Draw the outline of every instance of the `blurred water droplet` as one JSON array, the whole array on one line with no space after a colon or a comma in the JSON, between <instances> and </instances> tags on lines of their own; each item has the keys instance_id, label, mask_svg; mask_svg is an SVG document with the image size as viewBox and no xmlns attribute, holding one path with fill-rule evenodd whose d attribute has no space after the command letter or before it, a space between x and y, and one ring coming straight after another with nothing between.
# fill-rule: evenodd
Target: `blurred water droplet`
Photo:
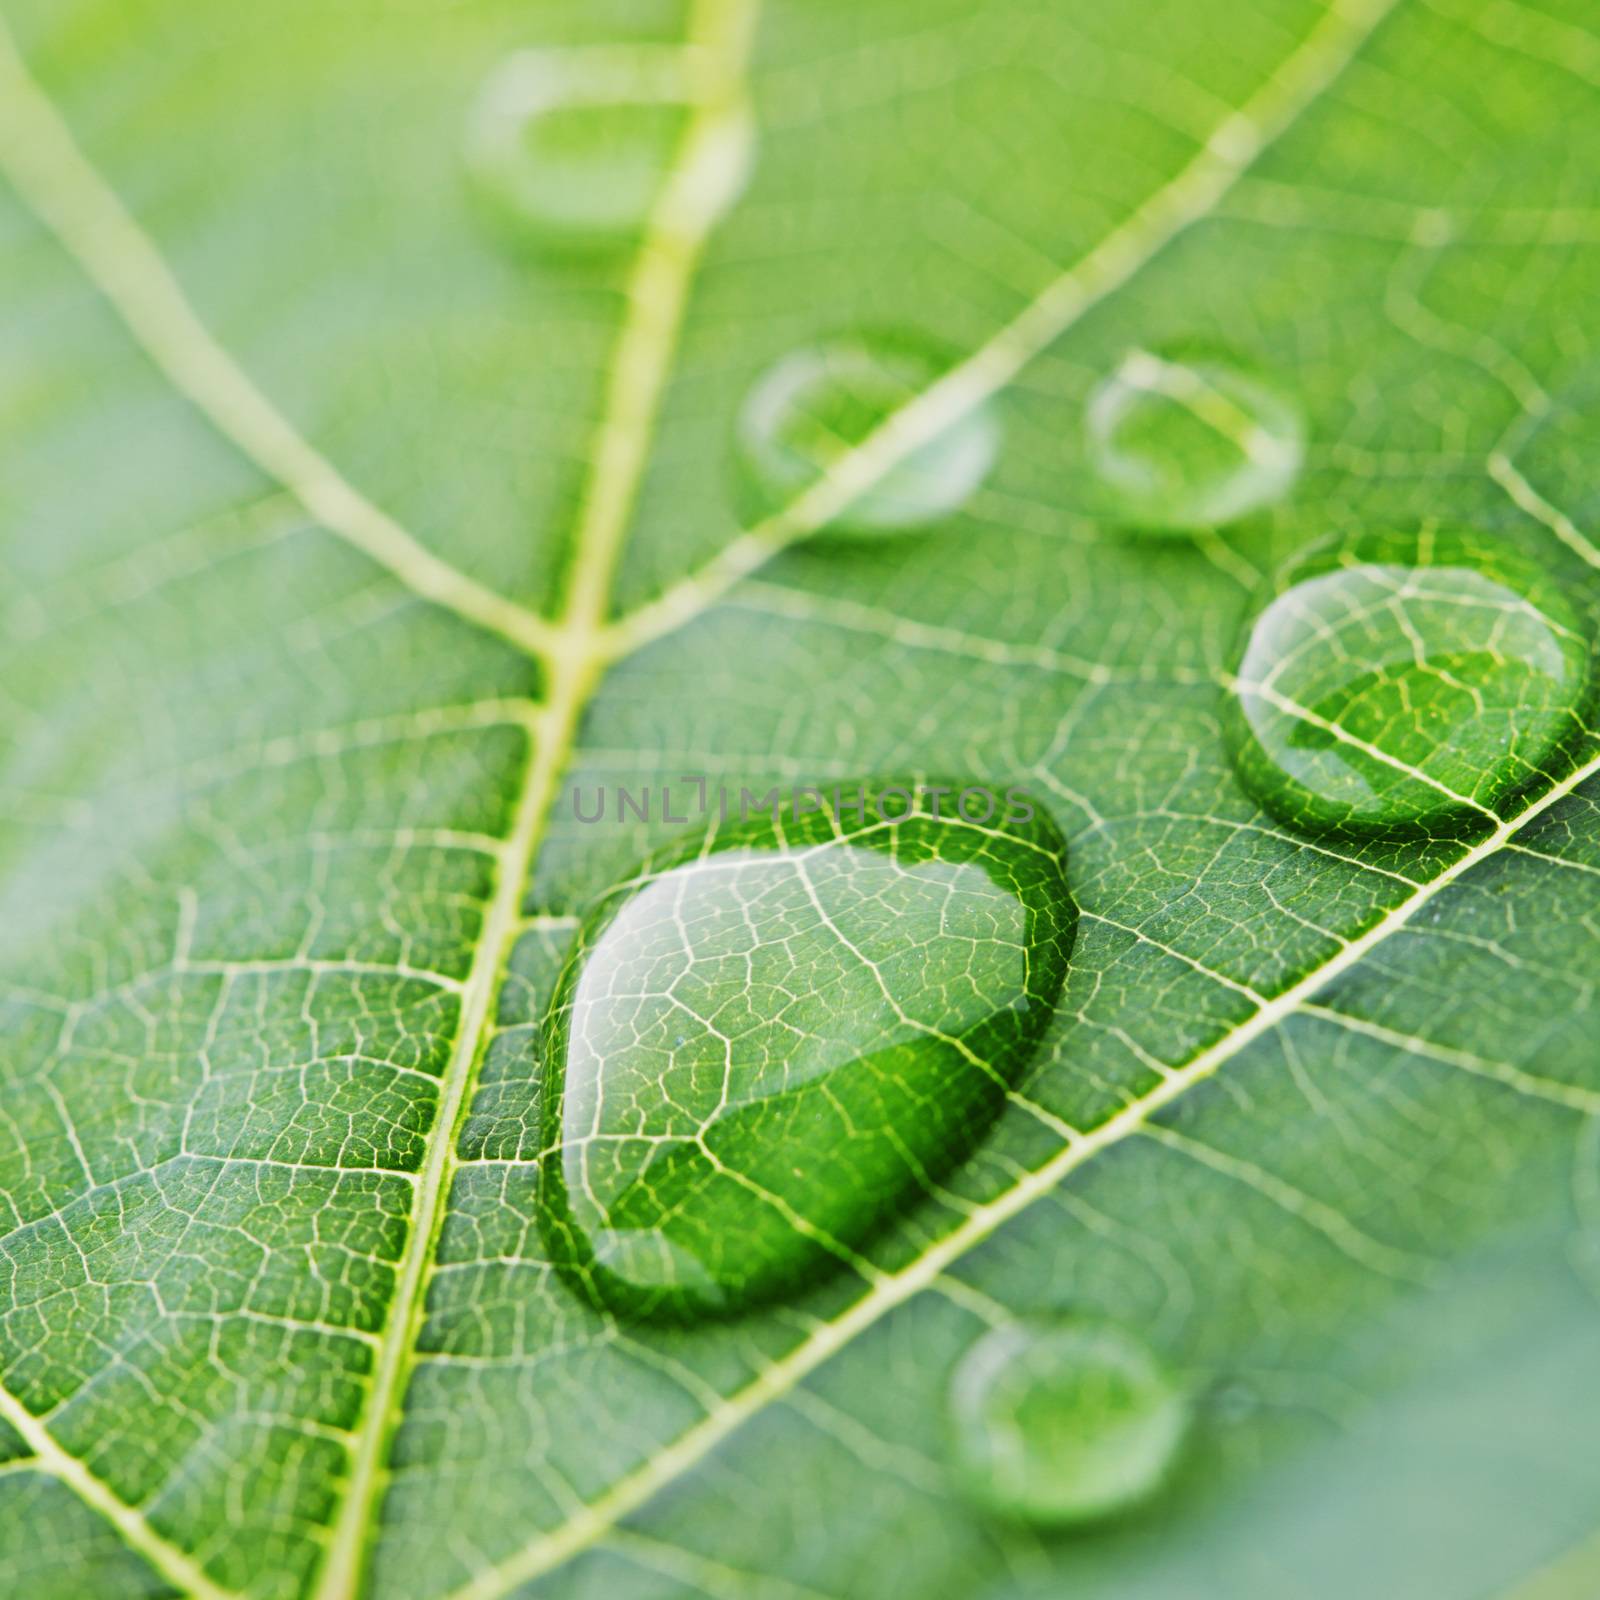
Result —
<instances>
[{"instance_id":1,"label":"blurred water droplet","mask_svg":"<svg viewBox=\"0 0 1600 1600\"><path fill-rule=\"evenodd\" d=\"M1227 525L1284 497L1297 477L1304 459L1305 429L1299 406L1268 377L1225 353L1203 350L1158 353L1136 349L1095 389L1088 404L1086 427L1090 461L1105 490L1111 515L1133 527L1156 531L1193 532Z\"/></svg>"},{"instance_id":2,"label":"blurred water droplet","mask_svg":"<svg viewBox=\"0 0 1600 1600\"><path fill-rule=\"evenodd\" d=\"M738 443L743 463L765 511L779 510L807 490L894 414L928 388L947 371L949 361L910 334L861 331L798 349L780 359L755 382L744 404L738 424ZM996 460L1000 441L999 424L991 408L981 406L963 413L881 477L831 522L835 530L860 533L886 533L928 526L957 513L986 480Z\"/></svg>"},{"instance_id":3,"label":"blurred water droplet","mask_svg":"<svg viewBox=\"0 0 1600 1600\"><path fill-rule=\"evenodd\" d=\"M500 225L515 237L548 247L588 250L614 245L637 233L649 216L683 136L695 90L693 53L674 46L633 46L519 51L488 74L468 115L463 157L473 188ZM737 192L738 182L729 180L726 202Z\"/></svg>"},{"instance_id":4,"label":"blurred water droplet","mask_svg":"<svg viewBox=\"0 0 1600 1600\"><path fill-rule=\"evenodd\" d=\"M1153 1353L1133 1332L1113 1324L1081 1321L1042 1322L1020 1321L989 1330L971 1347L956 1369L949 1394L956 1471L967 1494L991 1515L1040 1527L1082 1525L1121 1511L1148 1497L1165 1480L1189 1423L1188 1398Z\"/></svg>"}]
</instances>

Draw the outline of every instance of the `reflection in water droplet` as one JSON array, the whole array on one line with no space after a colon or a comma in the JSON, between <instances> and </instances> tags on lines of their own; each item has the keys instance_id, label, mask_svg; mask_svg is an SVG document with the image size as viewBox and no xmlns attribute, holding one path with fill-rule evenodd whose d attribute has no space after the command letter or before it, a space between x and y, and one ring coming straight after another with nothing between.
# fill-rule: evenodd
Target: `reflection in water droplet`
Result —
<instances>
[{"instance_id":1,"label":"reflection in water droplet","mask_svg":"<svg viewBox=\"0 0 1600 1600\"><path fill-rule=\"evenodd\" d=\"M1275 580L1243 629L1224 726L1239 778L1256 799L1285 822L1304 829L1441 836L1491 822L1507 801L1551 768L1561 747L1575 735L1590 692L1590 639L1578 612L1549 574L1505 544L1463 532L1376 534L1325 544L1294 560Z\"/></svg>"},{"instance_id":2,"label":"reflection in water droplet","mask_svg":"<svg viewBox=\"0 0 1600 1600\"><path fill-rule=\"evenodd\" d=\"M1113 515L1132 526L1148 530L1189 532L1225 526L1285 496L1298 475L1304 458L1305 428L1299 407L1264 375L1219 351L1187 350L1159 354L1136 349L1093 392L1087 410L1087 440L1091 462L1109 495Z\"/></svg>"},{"instance_id":3,"label":"reflection in water droplet","mask_svg":"<svg viewBox=\"0 0 1600 1600\"><path fill-rule=\"evenodd\" d=\"M962 821L948 797L933 817L930 788L912 812L907 786L844 790L839 806L733 822L665 850L604 896L585 920L553 999L545 1035L554 1088L546 1105L542 1211L553 1256L592 1299L631 1314L681 1316L725 1311L790 1290L830 1268L976 1143L1049 1022L1065 973L1077 917L1064 880L1065 843L1051 821L1020 796L993 796L997 814L987 825Z\"/></svg>"},{"instance_id":4,"label":"reflection in water droplet","mask_svg":"<svg viewBox=\"0 0 1600 1600\"><path fill-rule=\"evenodd\" d=\"M683 134L694 89L690 53L669 45L520 51L504 61L487 76L468 115L463 157L475 190L500 223L517 236L568 248L600 248L634 235L649 215Z\"/></svg>"},{"instance_id":5,"label":"reflection in water droplet","mask_svg":"<svg viewBox=\"0 0 1600 1600\"><path fill-rule=\"evenodd\" d=\"M949 1393L956 1472L970 1497L992 1515L1041 1527L1079 1525L1116 1513L1147 1497L1162 1483L1177 1453L1189 1421L1189 1404L1180 1387L1143 1342L1120 1326L1091 1322L1019 1322L994 1328L977 1341L957 1366Z\"/></svg>"},{"instance_id":6,"label":"reflection in water droplet","mask_svg":"<svg viewBox=\"0 0 1600 1600\"><path fill-rule=\"evenodd\" d=\"M759 378L746 398L737 429L742 461L765 510L776 510L798 497L891 416L940 378L950 363L912 335L880 332L847 335L788 353ZM862 533L890 532L927 526L957 513L987 477L999 452L999 426L991 408L969 410L884 475L833 521L835 530Z\"/></svg>"}]
</instances>

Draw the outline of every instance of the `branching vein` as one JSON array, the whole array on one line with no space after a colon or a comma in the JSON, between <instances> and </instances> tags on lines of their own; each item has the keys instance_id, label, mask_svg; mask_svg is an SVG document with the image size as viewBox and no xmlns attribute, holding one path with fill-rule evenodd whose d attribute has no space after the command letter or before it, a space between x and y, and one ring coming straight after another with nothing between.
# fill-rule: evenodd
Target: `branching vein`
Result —
<instances>
[{"instance_id":1,"label":"branching vein","mask_svg":"<svg viewBox=\"0 0 1600 1600\"><path fill-rule=\"evenodd\" d=\"M260 390L202 322L158 249L78 146L68 126L23 63L8 29L0 20L0 169L114 307L146 354L179 390L270 479L288 489L323 527L357 548L419 595L533 653L543 653L553 640L550 623L446 563L357 490L307 441Z\"/></svg>"},{"instance_id":2,"label":"branching vein","mask_svg":"<svg viewBox=\"0 0 1600 1600\"><path fill-rule=\"evenodd\" d=\"M163 1577L198 1600L238 1600L231 1592L219 1586L186 1554L157 1532L141 1512L122 1501L77 1459L64 1450L44 1426L8 1392L0 1388L0 1417L17 1431L34 1455L18 1466L44 1471L60 1481L87 1505L100 1514Z\"/></svg>"},{"instance_id":3,"label":"branching vein","mask_svg":"<svg viewBox=\"0 0 1600 1600\"><path fill-rule=\"evenodd\" d=\"M1399 0L1337 0L1305 41L1241 108L1221 121L1187 166L1048 286L994 336L886 419L854 448L841 454L811 488L777 513L748 529L703 567L612 626L606 640L609 655L621 657L686 624L783 549L827 525L890 471L1011 382L1027 364L1135 275L1179 235L1212 213L1257 162L1335 82Z\"/></svg>"},{"instance_id":4,"label":"branching vein","mask_svg":"<svg viewBox=\"0 0 1600 1600\"><path fill-rule=\"evenodd\" d=\"M939 1280L951 1265L1046 1195L1090 1159L1146 1128L1151 1118L1298 1012L1339 975L1357 966L1455 882L1505 847L1519 830L1600 773L1600 755L1585 762L1393 908L1364 933L1180 1066L1169 1069L1156 1086L1094 1129L1067 1142L1055 1156L982 1205L972 1208L957 1226L899 1272L878 1275L870 1288L839 1317L820 1326L699 1422L576 1514L452 1593L448 1600L497 1600L607 1536L610 1529L689 1471L747 1420L781 1398L865 1330Z\"/></svg>"}]
</instances>

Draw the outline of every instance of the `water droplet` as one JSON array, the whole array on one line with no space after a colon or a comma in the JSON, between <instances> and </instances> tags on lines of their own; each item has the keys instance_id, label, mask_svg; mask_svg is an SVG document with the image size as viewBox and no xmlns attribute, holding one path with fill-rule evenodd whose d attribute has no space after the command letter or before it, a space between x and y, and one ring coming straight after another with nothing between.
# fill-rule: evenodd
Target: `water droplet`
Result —
<instances>
[{"instance_id":1,"label":"water droplet","mask_svg":"<svg viewBox=\"0 0 1600 1600\"><path fill-rule=\"evenodd\" d=\"M1577 733L1590 691L1590 639L1578 612L1549 573L1507 545L1468 532L1380 533L1324 544L1296 559L1273 581L1242 631L1224 725L1238 776L1253 796L1282 820L1298 828L1372 834L1443 836L1491 822L1507 801L1551 768L1559 749Z\"/></svg>"},{"instance_id":2,"label":"water droplet","mask_svg":"<svg viewBox=\"0 0 1600 1600\"><path fill-rule=\"evenodd\" d=\"M1113 1324L1073 1321L1047 1323L1021 1321L991 1329L973 1345L956 1368L949 1395L956 1469L968 1496L992 1515L1041 1527L1080 1525L1114 1514L1148 1497L1165 1480L1190 1420L1188 1398L1150 1349L1130 1332Z\"/></svg>"},{"instance_id":3,"label":"water droplet","mask_svg":"<svg viewBox=\"0 0 1600 1600\"><path fill-rule=\"evenodd\" d=\"M1190 532L1225 526L1283 497L1297 478L1304 458L1305 426L1299 407L1268 377L1225 353L1202 349L1175 349L1163 354L1136 349L1092 392L1085 419L1090 460L1108 493L1113 514L1133 527L1157 531Z\"/></svg>"},{"instance_id":4,"label":"water droplet","mask_svg":"<svg viewBox=\"0 0 1600 1600\"><path fill-rule=\"evenodd\" d=\"M468 116L463 156L473 187L500 223L517 236L569 248L601 248L635 234L647 218L684 131L693 86L685 51L667 45L519 51L499 64L486 78Z\"/></svg>"},{"instance_id":5,"label":"water droplet","mask_svg":"<svg viewBox=\"0 0 1600 1600\"><path fill-rule=\"evenodd\" d=\"M951 362L910 334L878 332L846 335L790 352L766 371L749 391L737 426L743 465L765 510L777 510L802 494L893 414L941 378ZM832 522L835 531L873 534L921 528L955 514L982 484L994 465L1000 442L999 423L991 407L968 410L879 479Z\"/></svg>"},{"instance_id":6,"label":"water droplet","mask_svg":"<svg viewBox=\"0 0 1600 1600\"><path fill-rule=\"evenodd\" d=\"M683 1317L731 1310L796 1288L838 1262L977 1142L1047 1026L1064 978L1077 916L1064 879L1065 842L1041 809L1006 804L986 826L962 821L948 797L933 816L931 788L911 799L911 784L847 789L822 810L782 811L730 823L666 849L601 899L585 920L552 1002L545 1036L554 1089L545 1108L544 1222L553 1257L593 1300L631 1314Z\"/></svg>"}]
</instances>

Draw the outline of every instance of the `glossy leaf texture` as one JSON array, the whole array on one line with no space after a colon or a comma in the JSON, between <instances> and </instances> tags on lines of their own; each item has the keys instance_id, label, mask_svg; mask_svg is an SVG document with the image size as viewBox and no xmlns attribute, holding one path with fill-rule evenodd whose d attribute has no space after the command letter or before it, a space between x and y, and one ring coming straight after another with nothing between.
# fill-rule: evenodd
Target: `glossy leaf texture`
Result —
<instances>
[{"instance_id":1,"label":"glossy leaf texture","mask_svg":"<svg viewBox=\"0 0 1600 1600\"><path fill-rule=\"evenodd\" d=\"M1590 725L1527 741L1536 769L1489 785L1472 828L1302 832L1253 800L1231 764L1224 711L1245 617L1312 546L1450 529L1560 593L1561 641L1592 632L1600 574L1595 288L1600 267L1600 35L1586 0L1058 0L751 0L220 5L201 0L12 0L0 49L0 651L0 1589L40 1600L186 1595L264 1600L651 1600L681 1596L1279 1600L1283 1595L1575 1596L1598 1588L1600 1217L1595 934L1600 922L1600 746ZM547 1008L580 921L719 798L942 774L1036 797L1063 835L1078 925L1058 1005L983 1136L911 1187L837 1266L736 1315L678 1322L627 1316L575 1288L546 1231ZM1053 1532L982 1512L950 1452L952 1377L976 1342L1009 1325L1122 1329L1185 1399L1181 1445L1124 1515ZM1205 529L1171 491L1123 516L1091 410L1132 385L1110 432L1123 464L1207 462L1232 525ZM751 394L794 370L771 471L750 461ZM918 362L827 360L890 336ZM519 146L504 118L560 109Z\"/></svg>"}]
</instances>

